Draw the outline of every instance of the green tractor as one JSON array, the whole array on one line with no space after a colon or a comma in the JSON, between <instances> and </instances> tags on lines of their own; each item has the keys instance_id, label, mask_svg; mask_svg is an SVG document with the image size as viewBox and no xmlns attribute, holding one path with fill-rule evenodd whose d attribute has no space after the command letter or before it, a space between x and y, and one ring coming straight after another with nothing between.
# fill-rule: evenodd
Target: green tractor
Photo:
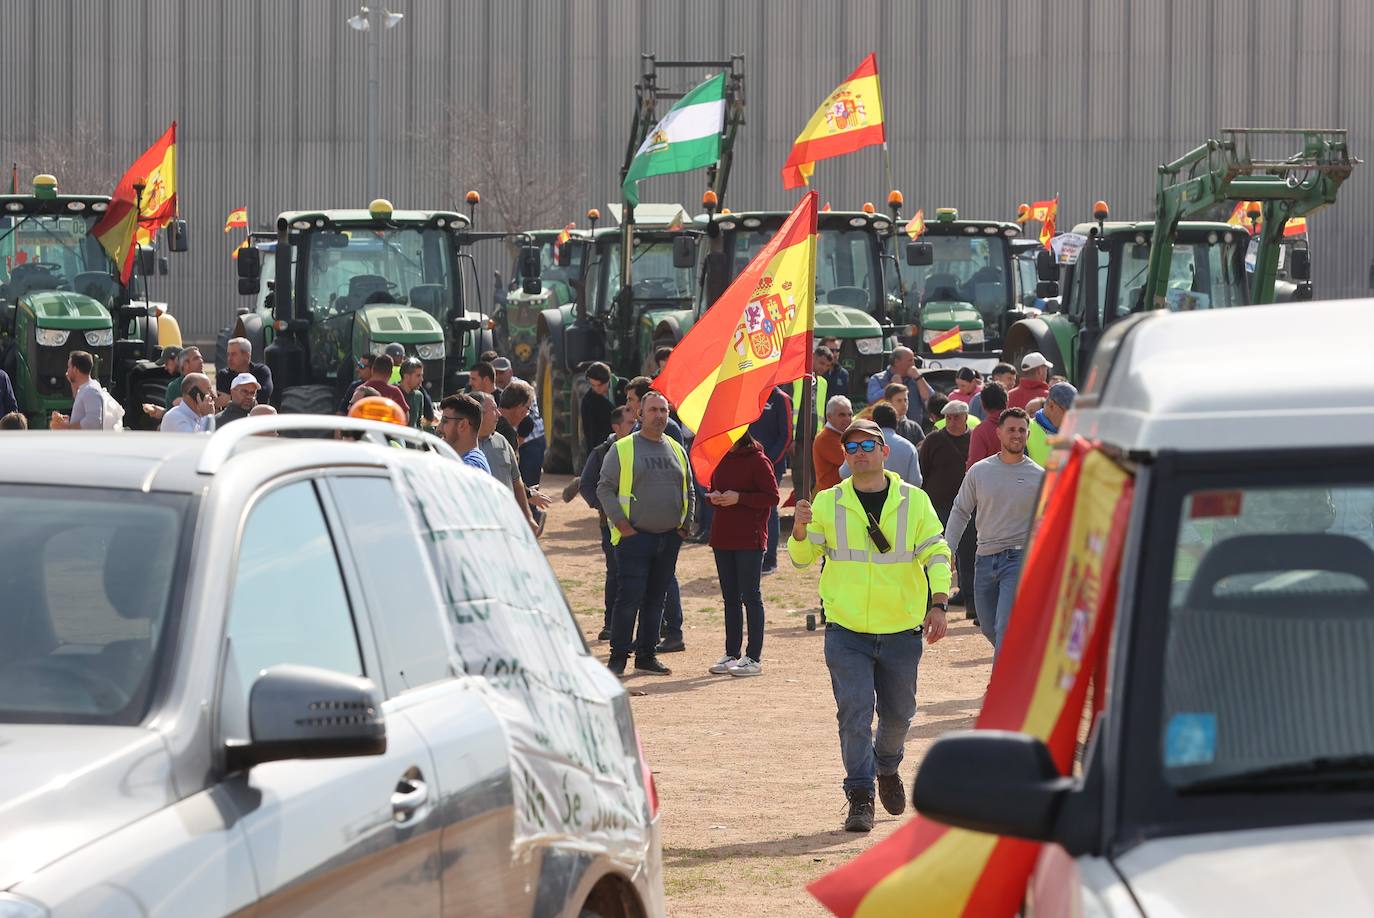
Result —
<instances>
[{"instance_id":1,"label":"green tractor","mask_svg":"<svg viewBox=\"0 0 1374 918\"><path fill-rule=\"evenodd\" d=\"M1148 309L1182 311L1273 303L1286 222L1330 205L1358 161L1349 156L1345 130L1227 129L1220 140L1210 140L1158 169L1155 221L1140 223L1107 223L1108 207L1100 200L1094 207L1095 224L1083 224L1056 240L1064 297L1059 311L1017 323L1009 334L1005 351L1014 363L1026 352L1039 349L1069 380L1080 384L1089 373L1089 363L1102 332L1119 318ZM1225 222L1185 221L1183 217L1207 213L1234 201L1259 201L1263 218L1262 230L1252 237L1245 229ZM1310 264L1305 247L1291 250L1286 272L1295 285L1310 281ZM1266 150L1295 138L1302 142L1298 152L1266 155ZM1042 281L1053 283L1054 264L1047 259L1040 261Z\"/></svg>"},{"instance_id":2,"label":"green tractor","mask_svg":"<svg viewBox=\"0 0 1374 918\"><path fill-rule=\"evenodd\" d=\"M495 350L511 359L515 375L531 380L537 376L538 324L540 314L549 309L557 309L576 301L576 289L581 280L582 262L585 246L577 245L570 248L568 257L560 259L562 230L538 230L516 234L511 240L515 248L515 257L509 286L502 285L498 274L496 301L492 316ZM573 230L568 237L585 241L587 234Z\"/></svg>"},{"instance_id":3,"label":"green tractor","mask_svg":"<svg viewBox=\"0 0 1374 918\"><path fill-rule=\"evenodd\" d=\"M902 343L914 349L928 367L958 368L967 365L986 375L1001 359L1007 331L1019 321L1037 312L1020 290L1012 248L1022 230L1016 223L986 220L961 219L954 208L939 208L918 239L907 243L901 271L901 301L896 317ZM959 337L956 349L934 352L930 343L957 328Z\"/></svg>"},{"instance_id":4,"label":"green tractor","mask_svg":"<svg viewBox=\"0 0 1374 918\"><path fill-rule=\"evenodd\" d=\"M274 400L284 413L332 413L355 374L356 360L366 353L380 354L389 343L400 343L424 364L424 387L435 400L467 385L467 372L481 351L492 345L486 316L469 309L465 275L477 280L471 259L461 250L475 239L469 216L443 211L398 211L379 198L366 209L289 212L278 216L275 238L242 249L237 262L239 294L257 296L256 309L241 313L222 337L247 337L256 353L264 353L274 379Z\"/></svg>"},{"instance_id":5,"label":"green tractor","mask_svg":"<svg viewBox=\"0 0 1374 918\"><path fill-rule=\"evenodd\" d=\"M135 255L135 272L128 285L121 284L118 269L92 232L111 204L108 195L61 195L51 174L36 177L32 194L0 195L0 354L0 366L10 376L19 405L32 428L47 428L52 411L68 412L74 399L65 375L68 353L85 349L95 357L99 382L124 406L126 427L152 426L140 405L145 401L161 403L169 377L156 360L160 346L181 344L180 328L162 304L148 301L147 278L159 267L154 249L141 245ZM169 249L186 251L186 226L179 219L168 230Z\"/></svg>"},{"instance_id":6,"label":"green tractor","mask_svg":"<svg viewBox=\"0 0 1374 918\"><path fill-rule=\"evenodd\" d=\"M850 372L850 390L827 395L848 395L857 405L866 402L866 378L885 369L896 340L892 317L899 303L891 269L886 267L884 249L893 221L869 207L859 212L822 211L818 214L814 339L839 338L838 362ZM744 211L736 213L727 211L696 218L708 228L711 252L705 259L705 280L695 317L703 313L780 229L789 212ZM686 333L686 326L656 328L655 337L665 340Z\"/></svg>"},{"instance_id":7,"label":"green tractor","mask_svg":"<svg viewBox=\"0 0 1374 918\"><path fill-rule=\"evenodd\" d=\"M636 222L631 233L621 226L593 229L560 246L560 263L564 268L580 259L583 268L575 287L579 294L574 302L544 309L538 316L535 388L545 425L547 448L545 468L552 473L579 468L585 452L581 439L579 406L588 386L583 372L590 362L605 361L616 375L626 379L653 369L651 361L657 346L675 343L690 324L697 295L697 270L700 229L682 227L686 214L679 205L642 204L635 209Z\"/></svg>"}]
</instances>

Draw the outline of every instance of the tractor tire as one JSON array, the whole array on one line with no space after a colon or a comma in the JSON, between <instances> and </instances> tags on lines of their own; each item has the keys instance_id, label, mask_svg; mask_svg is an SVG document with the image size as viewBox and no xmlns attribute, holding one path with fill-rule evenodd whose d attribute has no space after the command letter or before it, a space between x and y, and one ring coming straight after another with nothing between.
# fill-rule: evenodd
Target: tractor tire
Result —
<instances>
[{"instance_id":1,"label":"tractor tire","mask_svg":"<svg viewBox=\"0 0 1374 918\"><path fill-rule=\"evenodd\" d=\"M282 394L280 402L280 413L285 414L311 414L334 415L338 403L332 387L320 385L301 385L289 388Z\"/></svg>"},{"instance_id":2,"label":"tractor tire","mask_svg":"<svg viewBox=\"0 0 1374 918\"><path fill-rule=\"evenodd\" d=\"M133 388L134 399L125 408L124 424L127 429L140 430L158 430L161 422L152 418L141 408L145 402L163 406L169 380L163 373L162 378L149 375L137 379Z\"/></svg>"},{"instance_id":3,"label":"tractor tire","mask_svg":"<svg viewBox=\"0 0 1374 918\"><path fill-rule=\"evenodd\" d=\"M544 422L546 447L544 470L554 474L572 474L572 427L566 401L570 398L569 387L564 373L558 370L554 357L552 339L546 338L540 342L537 358L535 387Z\"/></svg>"},{"instance_id":4,"label":"tractor tire","mask_svg":"<svg viewBox=\"0 0 1374 918\"><path fill-rule=\"evenodd\" d=\"M214 363L217 371L227 365L227 343L233 336L234 325L232 324L222 329L217 335L214 354ZM261 356L255 352L254 358L261 360Z\"/></svg>"}]
</instances>

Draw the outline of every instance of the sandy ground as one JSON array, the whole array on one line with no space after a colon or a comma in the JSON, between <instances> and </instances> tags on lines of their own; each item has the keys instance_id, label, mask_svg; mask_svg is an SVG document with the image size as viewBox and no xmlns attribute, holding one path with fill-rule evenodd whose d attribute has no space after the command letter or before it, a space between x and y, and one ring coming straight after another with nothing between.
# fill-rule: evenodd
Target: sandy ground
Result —
<instances>
[{"instance_id":1,"label":"sandy ground","mask_svg":"<svg viewBox=\"0 0 1374 918\"><path fill-rule=\"evenodd\" d=\"M805 613L818 611L817 570L797 571L783 555L780 571L763 580L767 623L761 678L711 676L706 670L723 652L723 619L712 553L707 546L685 545L677 567L684 608L686 652L662 657L674 670L671 676L632 676L627 679L636 720L662 803L665 880L670 917L717 916L724 912L766 916L828 915L804 889L808 882L882 840L912 814L891 818L878 806L877 828L869 836L841 832L845 811L834 704L824 661L821 632L805 631ZM918 712L908 738L901 774L909 789L915 766L928 745L944 731L972 726L992 663L989 645L958 607L953 608L949 636L924 652L918 683ZM595 653L605 659L609 645L594 641L602 623L602 563L594 513L578 498L553 507L542 542ZM547 475L541 489L557 496L568 478Z\"/></svg>"}]
</instances>

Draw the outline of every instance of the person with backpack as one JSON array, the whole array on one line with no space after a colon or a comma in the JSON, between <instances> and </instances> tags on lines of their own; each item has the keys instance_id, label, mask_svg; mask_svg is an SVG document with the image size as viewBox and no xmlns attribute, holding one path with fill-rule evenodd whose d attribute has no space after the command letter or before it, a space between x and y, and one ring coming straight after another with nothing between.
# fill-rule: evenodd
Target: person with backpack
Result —
<instances>
[{"instance_id":1,"label":"person with backpack","mask_svg":"<svg viewBox=\"0 0 1374 918\"><path fill-rule=\"evenodd\" d=\"M49 425L51 429L113 430L121 427L124 411L93 376L95 366L92 354L79 350L70 352L65 376L72 388L74 399L70 415L63 415L55 411L51 415Z\"/></svg>"}]
</instances>

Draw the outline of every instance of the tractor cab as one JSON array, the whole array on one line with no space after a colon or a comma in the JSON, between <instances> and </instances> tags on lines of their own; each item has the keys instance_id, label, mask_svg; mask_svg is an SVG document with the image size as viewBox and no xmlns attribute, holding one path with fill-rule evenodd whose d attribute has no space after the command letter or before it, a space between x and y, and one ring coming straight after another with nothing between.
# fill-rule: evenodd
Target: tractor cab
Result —
<instances>
[{"instance_id":1,"label":"tractor cab","mask_svg":"<svg viewBox=\"0 0 1374 918\"><path fill-rule=\"evenodd\" d=\"M891 317L899 301L883 260L886 235L892 227L891 219L869 207L853 212L823 211L818 214L815 295L815 339L836 338L841 342L837 359L850 372L850 392L843 394L864 402L867 377L884 369L895 342ZM712 254L708 256L702 296L696 314L704 312L780 229L790 212L745 211L719 213L696 218L699 225L712 224Z\"/></svg>"},{"instance_id":2,"label":"tractor cab","mask_svg":"<svg viewBox=\"0 0 1374 918\"><path fill-rule=\"evenodd\" d=\"M564 230L537 230L514 234L509 240L514 255L509 284L498 283L497 303L492 313L495 350L511 359L515 375L530 380L537 373L538 319L542 311L571 305L576 301L586 253L587 233L569 229L567 240L561 242Z\"/></svg>"},{"instance_id":3,"label":"tractor cab","mask_svg":"<svg viewBox=\"0 0 1374 918\"><path fill-rule=\"evenodd\" d=\"M167 376L153 361L160 343L180 344L180 331L163 304L147 304L147 275L156 270L157 259L152 248L141 245L135 253L135 272L128 286L121 283L118 269L92 231L111 205L108 196L59 194L54 177L40 174L30 195L0 195L0 366L10 377L21 409L33 427L45 427L52 411L69 411L73 397L65 376L68 353L82 349L95 357L97 378L125 407L131 424L141 419L142 413L127 410L159 386L165 389Z\"/></svg>"},{"instance_id":4,"label":"tractor cab","mask_svg":"<svg viewBox=\"0 0 1374 918\"><path fill-rule=\"evenodd\" d=\"M1025 302L1017 298L1018 287L1011 247L1022 231L1016 223L960 219L955 208L940 208L918 238L907 243L905 257L901 260L902 302L896 319L904 342L924 358L927 364L949 367L970 366L986 375L999 362L1008 329L1028 313Z\"/></svg>"},{"instance_id":5,"label":"tractor cab","mask_svg":"<svg viewBox=\"0 0 1374 918\"><path fill-rule=\"evenodd\" d=\"M278 219L275 245L256 245L242 250L238 259L240 293L259 296L258 321L275 329L275 339L266 352L282 393L284 409L319 411L352 381L356 359L366 353L380 354L389 343L400 343L424 364L424 386L434 398L466 382L462 369L486 318L467 309L459 236L470 226L470 219L457 213L438 211L395 211L387 201L377 200L366 210L339 210L283 213ZM270 261L273 273L270 296L261 291L264 258ZM292 386L327 390L302 393L287 401Z\"/></svg>"},{"instance_id":6,"label":"tractor cab","mask_svg":"<svg viewBox=\"0 0 1374 918\"><path fill-rule=\"evenodd\" d=\"M1029 351L1041 351L1069 381L1078 384L1100 336L1118 320L1154 307L1147 303L1146 285L1154 223L1110 221L1079 224L1055 240L1062 300L1056 311L1024 319L1013 326L1004 345L1004 359L1015 364ZM1244 260L1250 237L1244 229L1221 222L1185 221L1178 224L1168 274L1168 290L1163 307L1173 312L1211 310L1248 304L1249 300Z\"/></svg>"}]
</instances>

